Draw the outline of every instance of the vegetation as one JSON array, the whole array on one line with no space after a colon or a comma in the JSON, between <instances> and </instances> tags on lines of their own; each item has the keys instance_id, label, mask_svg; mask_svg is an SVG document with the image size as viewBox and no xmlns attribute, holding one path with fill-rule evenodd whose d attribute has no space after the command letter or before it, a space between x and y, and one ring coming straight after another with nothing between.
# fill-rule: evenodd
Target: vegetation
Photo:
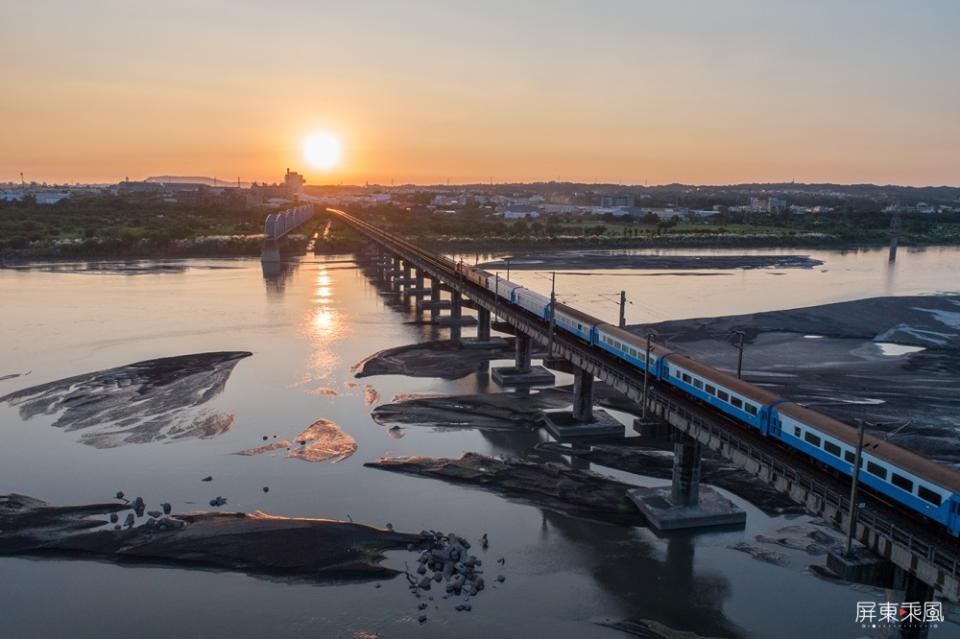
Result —
<instances>
[{"instance_id":1,"label":"vegetation","mask_svg":"<svg viewBox=\"0 0 960 639\"><path fill-rule=\"evenodd\" d=\"M122 197L103 195L65 199L53 205L39 205L29 197L20 202L0 202L0 255L8 257L102 257L135 256L257 254L266 212L260 209L249 209L242 204L224 201L185 203L170 202L154 197Z\"/></svg>"},{"instance_id":2,"label":"vegetation","mask_svg":"<svg viewBox=\"0 0 960 639\"><path fill-rule=\"evenodd\" d=\"M580 245L585 241L612 246L739 246L847 246L888 243L892 235L890 213L850 208L821 214L766 214L724 213L701 219L672 219L661 221L654 215L638 217L551 215L539 218L504 220L496 216L488 209L467 209L456 214L414 213L399 207L386 206L359 212L377 223L412 240L431 245L476 246L529 244ZM937 244L960 243L960 213L917 214L903 214L898 236L904 244Z\"/></svg>"}]
</instances>

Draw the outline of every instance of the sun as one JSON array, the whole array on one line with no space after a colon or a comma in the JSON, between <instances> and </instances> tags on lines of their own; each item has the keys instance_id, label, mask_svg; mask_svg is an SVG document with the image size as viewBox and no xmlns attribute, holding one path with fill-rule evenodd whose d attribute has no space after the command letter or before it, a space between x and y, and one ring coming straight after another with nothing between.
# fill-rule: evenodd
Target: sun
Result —
<instances>
[{"instance_id":1,"label":"sun","mask_svg":"<svg viewBox=\"0 0 960 639\"><path fill-rule=\"evenodd\" d=\"M307 163L313 167L326 170L334 167L339 163L342 149L339 140L329 132L318 132L310 135L304 139L303 146L304 157Z\"/></svg>"}]
</instances>

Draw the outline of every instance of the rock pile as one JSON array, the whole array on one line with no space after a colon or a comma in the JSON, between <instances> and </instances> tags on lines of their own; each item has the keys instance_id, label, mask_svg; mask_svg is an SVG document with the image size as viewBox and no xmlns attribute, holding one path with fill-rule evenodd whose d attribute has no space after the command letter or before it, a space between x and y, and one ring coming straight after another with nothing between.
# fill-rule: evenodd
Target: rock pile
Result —
<instances>
[{"instance_id":1,"label":"rock pile","mask_svg":"<svg viewBox=\"0 0 960 639\"><path fill-rule=\"evenodd\" d=\"M481 560L468 552L471 546L470 542L454 533L443 534L435 531L422 531L421 535L425 542L425 547L420 553L417 566L413 572L407 569L406 575L411 592L418 598L425 597L433 601L433 596L424 594L434 589L444 588L443 600L453 597L463 597L464 601L456 606L456 611L469 611L473 608L467 601L486 588ZM429 605L423 602L418 605L419 614L418 619L421 623L427 621L424 612ZM503 582L502 575L497 578Z\"/></svg>"}]
</instances>

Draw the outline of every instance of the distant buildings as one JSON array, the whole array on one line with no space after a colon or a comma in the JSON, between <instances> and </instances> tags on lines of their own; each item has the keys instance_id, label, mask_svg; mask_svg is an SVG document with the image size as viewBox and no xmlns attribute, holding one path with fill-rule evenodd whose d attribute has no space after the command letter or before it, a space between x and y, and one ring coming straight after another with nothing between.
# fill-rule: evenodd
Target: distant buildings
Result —
<instances>
[{"instance_id":1,"label":"distant buildings","mask_svg":"<svg viewBox=\"0 0 960 639\"><path fill-rule=\"evenodd\" d=\"M751 197L749 208L750 212L781 213L787 209L787 200L771 196L767 198Z\"/></svg>"},{"instance_id":2,"label":"distant buildings","mask_svg":"<svg viewBox=\"0 0 960 639\"><path fill-rule=\"evenodd\" d=\"M512 219L535 218L540 217L541 211L539 207L527 204L507 204L498 212L505 219Z\"/></svg>"},{"instance_id":3,"label":"distant buildings","mask_svg":"<svg viewBox=\"0 0 960 639\"><path fill-rule=\"evenodd\" d=\"M636 198L632 195L603 195L600 199L600 206L603 208L631 208L635 206Z\"/></svg>"},{"instance_id":4,"label":"distant buildings","mask_svg":"<svg viewBox=\"0 0 960 639\"><path fill-rule=\"evenodd\" d=\"M292 197L298 195L302 190L302 188L306 182L303 176L296 172L291 172L288 167L284 179L284 186L289 196Z\"/></svg>"}]
</instances>

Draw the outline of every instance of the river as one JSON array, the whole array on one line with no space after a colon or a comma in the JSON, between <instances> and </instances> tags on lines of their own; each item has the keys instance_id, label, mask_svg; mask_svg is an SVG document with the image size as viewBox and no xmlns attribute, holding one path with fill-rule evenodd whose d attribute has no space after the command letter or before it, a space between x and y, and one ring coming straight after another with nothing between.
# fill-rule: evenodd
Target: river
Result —
<instances>
[{"instance_id":1,"label":"river","mask_svg":"<svg viewBox=\"0 0 960 639\"><path fill-rule=\"evenodd\" d=\"M20 269L0 269L0 396L25 387L147 359L208 351L250 351L208 407L234 419L227 430L215 437L156 441L102 448L82 443L78 432L52 427L57 415L23 416L15 407L0 404L0 492L17 492L64 504L109 500L119 490L153 504L170 501L176 511L203 509L217 494L229 498L228 510L345 519L413 532L426 528L455 532L474 541L486 532L491 546L482 556L488 566L504 557L506 581L476 596L472 612L457 612L439 597L422 626L403 577L382 583L315 584L264 578L233 572L44 558L0 558L0 617L3 637L232 637L394 637L487 636L616 637L625 635L595 623L604 619L648 619L708 636L797 637L874 636L853 623L857 600L877 601L878 593L822 580L805 569L824 557L789 554L786 566L762 562L730 546L807 521L806 517L769 517L736 496L730 497L749 514L745 530L659 537L647 529L603 525L547 511L480 490L365 468L362 464L384 455L457 456L466 451L519 456L546 436L538 433L489 433L408 427L398 439L369 417L371 406L408 393L452 394L499 390L483 374L452 381L385 376L354 380L350 367L377 350L442 336L444 331L408 323L413 317L380 294L348 256L306 258L278 273L264 273L258 260L199 260L92 265L39 264ZM559 298L614 322L620 289L627 290L629 323L782 309L864 297L960 291L960 248L901 249L897 264L887 265L886 251L675 251L682 254L800 253L825 262L812 269L705 271L564 271L556 277ZM357 441L357 453L338 463L232 454L261 444L264 437L290 438L321 417L333 421ZM548 273L516 270L510 278L548 293ZM665 483L598 468L602 472L645 486ZM401 569L408 553L391 552L385 564ZM955 636L956 625L932 630L931 637Z\"/></svg>"}]
</instances>

